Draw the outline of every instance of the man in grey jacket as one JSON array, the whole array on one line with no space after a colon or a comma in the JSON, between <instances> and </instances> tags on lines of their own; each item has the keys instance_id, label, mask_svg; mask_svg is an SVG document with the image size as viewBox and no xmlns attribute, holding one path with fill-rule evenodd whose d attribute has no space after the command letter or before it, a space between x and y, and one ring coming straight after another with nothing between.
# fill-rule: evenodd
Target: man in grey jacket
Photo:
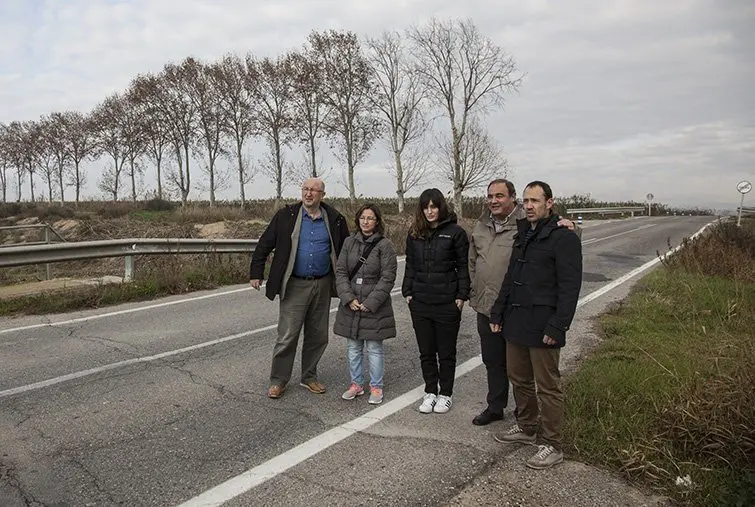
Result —
<instances>
[{"instance_id":1,"label":"man in grey jacket","mask_svg":"<svg viewBox=\"0 0 755 507\"><path fill-rule=\"evenodd\" d=\"M517 203L515 187L511 181L504 179L495 179L487 186L487 209L479 219L470 235L469 268L471 283L470 305L477 313L477 327L481 342L482 359L487 371L488 392L486 400L488 405L481 413L474 417L472 423L479 426L503 419L503 410L508 405L509 385L506 364L506 344L500 332L493 333L490 328L490 311L497 297L507 270L513 244L513 236L517 233L516 220L527 217L524 209ZM570 220L561 219L558 224L574 230L574 225Z\"/></svg>"}]
</instances>

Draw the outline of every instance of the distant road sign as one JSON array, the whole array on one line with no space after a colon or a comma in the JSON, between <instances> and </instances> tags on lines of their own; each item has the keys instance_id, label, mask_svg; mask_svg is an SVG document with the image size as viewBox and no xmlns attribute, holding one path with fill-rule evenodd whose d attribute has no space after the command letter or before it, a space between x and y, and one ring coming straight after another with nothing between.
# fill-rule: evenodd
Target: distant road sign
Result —
<instances>
[{"instance_id":1,"label":"distant road sign","mask_svg":"<svg viewBox=\"0 0 755 507\"><path fill-rule=\"evenodd\" d=\"M752 187L752 186L751 182L744 180L740 181L737 185L737 189L740 193L745 194L751 191Z\"/></svg>"},{"instance_id":2,"label":"distant road sign","mask_svg":"<svg viewBox=\"0 0 755 507\"><path fill-rule=\"evenodd\" d=\"M652 193L648 193L646 196L646 198L648 201L652 201L654 199L654 195Z\"/></svg>"}]
</instances>

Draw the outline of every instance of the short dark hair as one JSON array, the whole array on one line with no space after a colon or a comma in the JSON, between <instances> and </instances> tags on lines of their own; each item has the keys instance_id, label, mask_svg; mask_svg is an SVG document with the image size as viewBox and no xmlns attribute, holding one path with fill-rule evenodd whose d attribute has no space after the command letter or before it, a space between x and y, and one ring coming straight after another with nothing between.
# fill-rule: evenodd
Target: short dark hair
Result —
<instances>
[{"instance_id":1,"label":"short dark hair","mask_svg":"<svg viewBox=\"0 0 755 507\"><path fill-rule=\"evenodd\" d=\"M547 199L552 199L553 195L551 187L546 183L542 181L536 180L526 185L525 189L529 188L540 187L543 191Z\"/></svg>"},{"instance_id":2,"label":"short dark hair","mask_svg":"<svg viewBox=\"0 0 755 507\"><path fill-rule=\"evenodd\" d=\"M436 188L430 188L425 190L419 195L418 206L415 213L414 221L410 230L410 234L414 237L426 236L430 229L429 223L426 218L423 211L431 202L438 207L438 221L439 223L447 219L451 213L449 206L442 192Z\"/></svg>"},{"instance_id":3,"label":"short dark hair","mask_svg":"<svg viewBox=\"0 0 755 507\"><path fill-rule=\"evenodd\" d=\"M355 223L357 231L361 231L360 222L360 218L362 214L365 210L371 210L375 215L376 219L375 232L379 233L384 236L385 229L383 220L381 212L377 204L371 203L366 203L358 209L355 215Z\"/></svg>"},{"instance_id":4,"label":"short dark hair","mask_svg":"<svg viewBox=\"0 0 755 507\"><path fill-rule=\"evenodd\" d=\"M508 191L510 197L516 196L515 186L512 182L506 179L502 178L498 178L490 181L487 187L488 191L492 185L497 184L504 184Z\"/></svg>"}]
</instances>

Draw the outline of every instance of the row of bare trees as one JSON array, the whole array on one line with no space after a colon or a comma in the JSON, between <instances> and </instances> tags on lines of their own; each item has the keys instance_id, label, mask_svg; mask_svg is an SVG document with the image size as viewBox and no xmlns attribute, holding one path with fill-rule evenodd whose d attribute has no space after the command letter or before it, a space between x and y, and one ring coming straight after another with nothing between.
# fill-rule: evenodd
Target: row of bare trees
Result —
<instances>
[{"instance_id":1,"label":"row of bare trees","mask_svg":"<svg viewBox=\"0 0 755 507\"><path fill-rule=\"evenodd\" d=\"M451 180L457 208L461 206L462 193L506 171L506 160L499 146L485 129L484 116L502 106L507 93L517 90L522 78L512 57L478 30L472 20L432 20L425 25L362 40L349 31L312 32L301 49L274 58L229 54L214 62L202 62L190 56L179 63L169 63L157 74L138 74L124 91L108 96L86 115L78 112L51 113L35 121L0 123L0 183L4 202L13 183L19 201L26 181L33 200L35 178L46 183L46 199L65 202L67 188L74 187L77 203L87 179L81 163L94 159L106 161L97 179L98 188L116 200L122 195L124 182L133 201L140 195L139 183L148 167L154 171L156 197L163 198L166 185L186 203L191 189L197 187L191 163L198 163L212 206L218 192L236 179L242 208L246 201L245 188L259 172L275 184L276 198L294 177L323 175L321 144L327 144L343 169L343 179L352 200L356 197L355 171L381 140L391 155L389 171L394 177L400 210L406 193L437 172ZM296 161L296 150L306 153L302 161ZM252 144L265 146L262 157ZM222 158L231 164L218 164Z\"/></svg>"}]
</instances>

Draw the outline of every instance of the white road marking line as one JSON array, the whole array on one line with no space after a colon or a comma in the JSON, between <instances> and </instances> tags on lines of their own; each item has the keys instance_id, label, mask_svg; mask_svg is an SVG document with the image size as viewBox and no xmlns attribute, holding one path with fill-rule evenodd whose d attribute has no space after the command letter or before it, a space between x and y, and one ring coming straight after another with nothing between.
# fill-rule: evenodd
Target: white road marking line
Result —
<instances>
[{"instance_id":1,"label":"white road marking line","mask_svg":"<svg viewBox=\"0 0 755 507\"><path fill-rule=\"evenodd\" d=\"M229 295L252 290L250 286L242 288L199 296L189 297L178 300L171 301L152 304L124 310L115 311L94 315L55 322L48 322L6 329L0 329L0 334L4 334L46 327L51 327L72 324L127 314L185 303L192 302ZM405 256L400 256L396 259L400 262L405 261ZM266 286L263 282L262 287Z\"/></svg>"},{"instance_id":2,"label":"white road marking line","mask_svg":"<svg viewBox=\"0 0 755 507\"><path fill-rule=\"evenodd\" d=\"M148 356L134 358L113 363L56 377L30 384L0 391L0 399L17 394L23 393L59 384L67 381L89 376L130 365L145 363L200 349L250 336L264 332L277 329L277 323L271 325L205 342ZM400 294L400 287L391 292L392 296ZM338 307L330 308L330 313L336 312Z\"/></svg>"},{"instance_id":3,"label":"white road marking line","mask_svg":"<svg viewBox=\"0 0 755 507\"><path fill-rule=\"evenodd\" d=\"M630 230L615 234L600 238L596 238L588 239L582 242L582 246L596 243L602 241L620 236L634 232L648 228L656 226L658 224L647 224Z\"/></svg>"},{"instance_id":4,"label":"white road marking line","mask_svg":"<svg viewBox=\"0 0 755 507\"><path fill-rule=\"evenodd\" d=\"M330 429L311 439L223 483L179 505L182 507L199 507L218 506L238 496L271 479L324 450L354 434L365 430L377 423L412 404L424 395L424 385L421 385L355 419ZM481 356L476 356L456 367L456 379L482 365Z\"/></svg>"},{"instance_id":5,"label":"white road marking line","mask_svg":"<svg viewBox=\"0 0 755 507\"><path fill-rule=\"evenodd\" d=\"M178 507L215 507L249 491L255 487L269 480L350 436L366 429L414 403L424 395L424 385L420 385L395 399L348 422L333 428L271 459L228 480L179 505ZM657 258L631 271L625 275L580 299L576 308L581 307L658 263L661 259ZM480 354L457 366L455 378L459 378L475 369L483 363ZM694 239L713 223L705 225L689 239ZM663 256L664 257L678 250L681 244Z\"/></svg>"}]
</instances>

